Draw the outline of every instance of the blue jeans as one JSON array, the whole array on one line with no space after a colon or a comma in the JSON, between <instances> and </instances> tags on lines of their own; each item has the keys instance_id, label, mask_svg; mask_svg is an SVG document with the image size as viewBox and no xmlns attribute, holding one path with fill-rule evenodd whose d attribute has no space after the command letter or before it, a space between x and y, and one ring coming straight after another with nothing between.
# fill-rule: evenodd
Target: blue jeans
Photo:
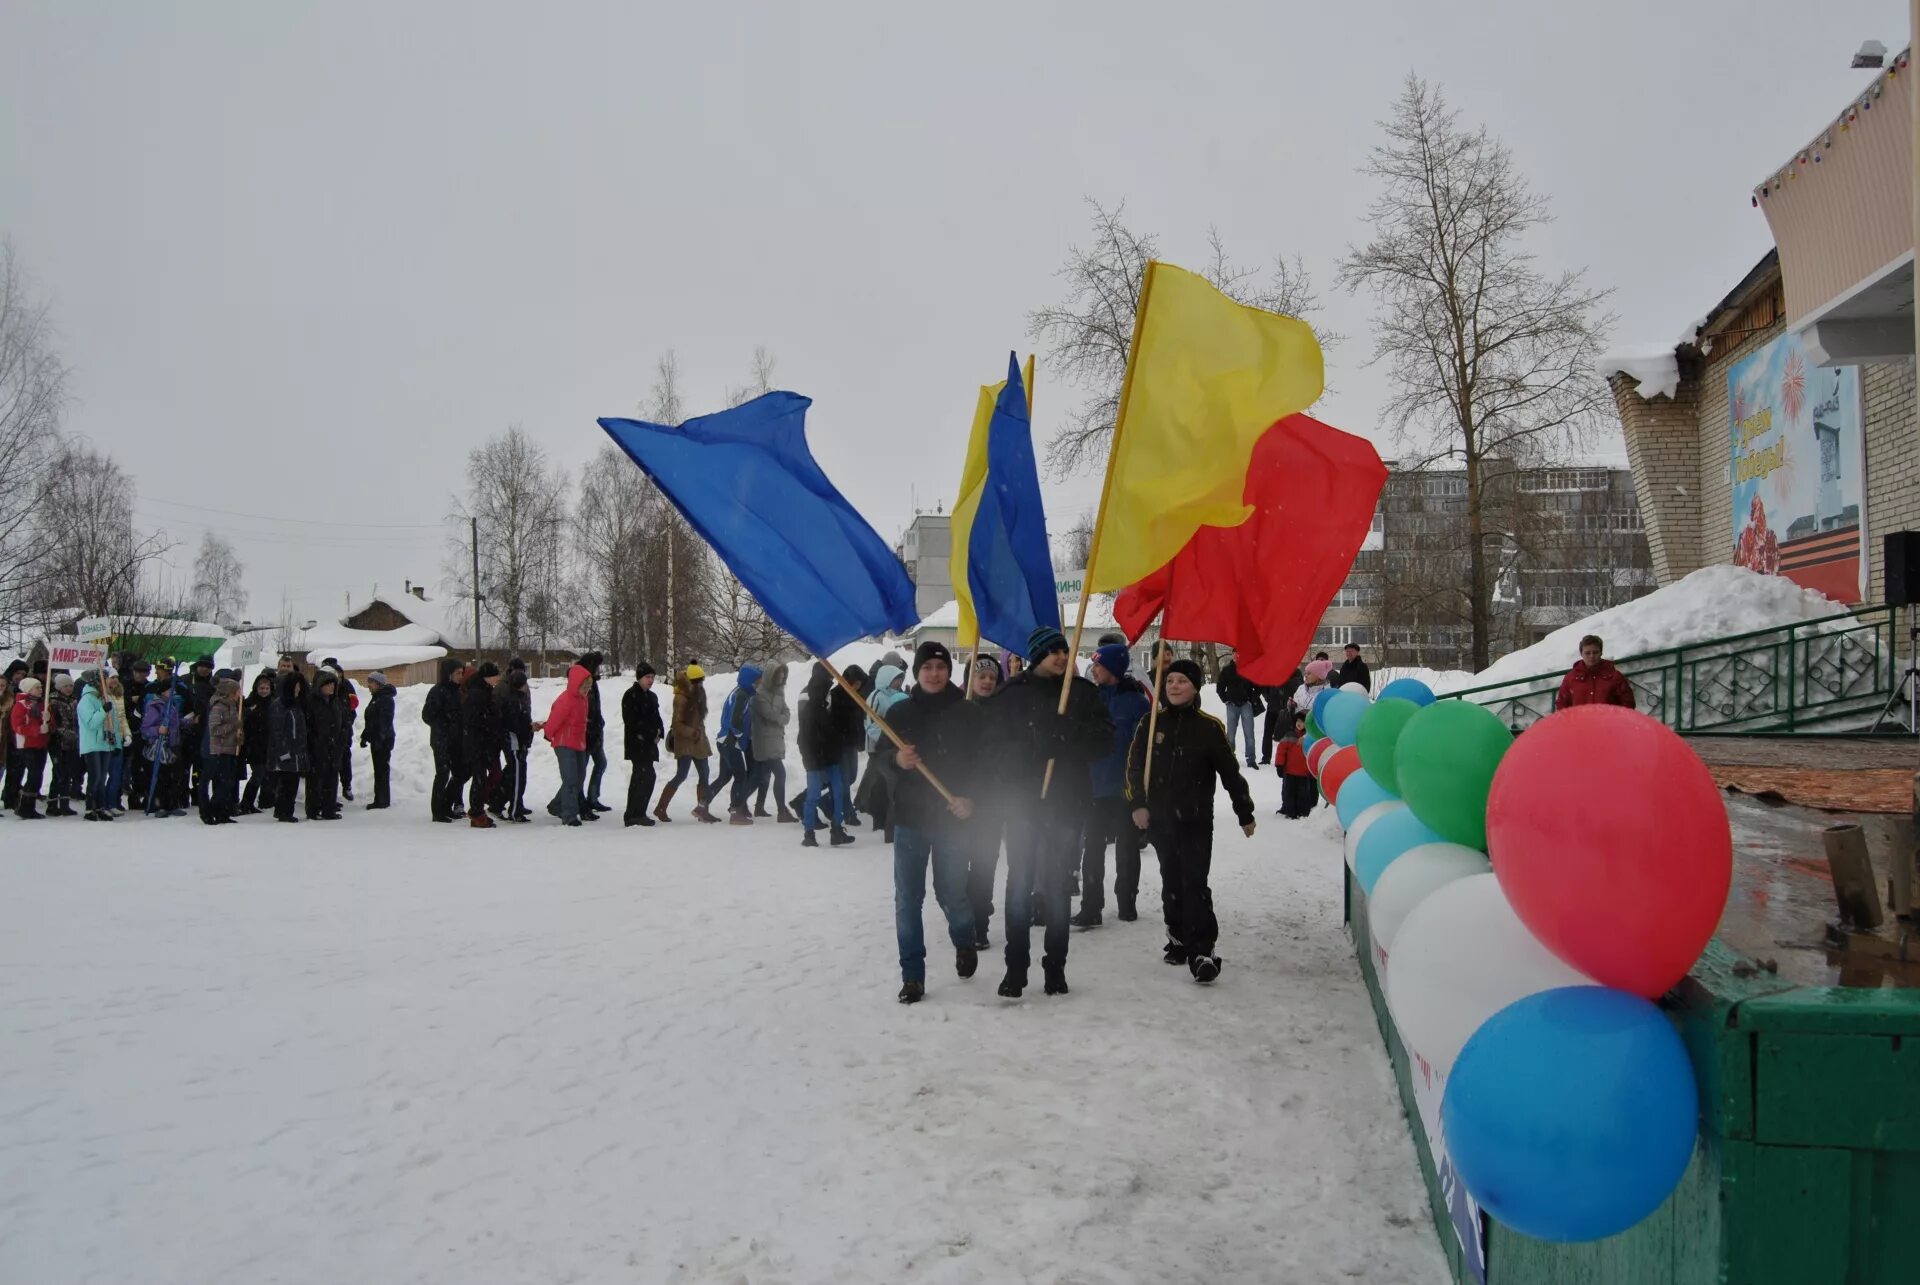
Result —
<instances>
[{"instance_id":1,"label":"blue jeans","mask_svg":"<svg viewBox=\"0 0 1920 1285\"><path fill-rule=\"evenodd\" d=\"M833 807L832 818L833 829L843 828L848 803L845 777L841 765L835 764L826 769L815 769L807 771L807 786L802 815L807 833L814 833L816 829L817 809L826 790L830 787Z\"/></svg>"},{"instance_id":2,"label":"blue jeans","mask_svg":"<svg viewBox=\"0 0 1920 1285\"><path fill-rule=\"evenodd\" d=\"M965 844L956 836L895 825L893 842L896 928L903 981L924 982L926 973L923 913L928 861L931 856L936 901L946 916L951 943L959 950L972 950L975 941L973 917L967 891L968 856Z\"/></svg>"},{"instance_id":3,"label":"blue jeans","mask_svg":"<svg viewBox=\"0 0 1920 1285\"><path fill-rule=\"evenodd\" d=\"M113 755L111 751L94 751L86 754L86 808L90 813L108 807L108 790L112 769L110 765Z\"/></svg>"},{"instance_id":4,"label":"blue jeans","mask_svg":"<svg viewBox=\"0 0 1920 1285\"><path fill-rule=\"evenodd\" d=\"M709 775L708 758L696 758L683 755L677 757L677 770L670 784L675 787L683 783L687 777L690 768L695 770L701 799L706 796Z\"/></svg>"},{"instance_id":5,"label":"blue jeans","mask_svg":"<svg viewBox=\"0 0 1920 1285\"><path fill-rule=\"evenodd\" d=\"M582 783L588 752L555 745L560 777L560 786L558 802L561 819L567 822L578 820L582 801Z\"/></svg>"},{"instance_id":6,"label":"blue jeans","mask_svg":"<svg viewBox=\"0 0 1920 1285\"><path fill-rule=\"evenodd\" d=\"M1008 817L1006 836L1007 871L1004 914L1006 939L1005 958L1009 972L1026 973L1030 962L1030 929L1032 918L1032 894L1037 890L1045 896L1045 919L1043 943L1046 958L1064 963L1068 952L1071 878L1079 853L1079 824L1048 816L1017 816Z\"/></svg>"},{"instance_id":7,"label":"blue jeans","mask_svg":"<svg viewBox=\"0 0 1920 1285\"><path fill-rule=\"evenodd\" d=\"M1230 750L1237 732L1243 729L1245 748L1244 761L1250 764L1257 762L1259 745L1256 716L1251 704L1229 704L1225 706L1226 717L1225 722Z\"/></svg>"},{"instance_id":8,"label":"blue jeans","mask_svg":"<svg viewBox=\"0 0 1920 1285\"><path fill-rule=\"evenodd\" d=\"M111 751L109 755L108 776L103 807L118 808L123 806L124 791L126 787L127 759L128 751L124 748Z\"/></svg>"}]
</instances>

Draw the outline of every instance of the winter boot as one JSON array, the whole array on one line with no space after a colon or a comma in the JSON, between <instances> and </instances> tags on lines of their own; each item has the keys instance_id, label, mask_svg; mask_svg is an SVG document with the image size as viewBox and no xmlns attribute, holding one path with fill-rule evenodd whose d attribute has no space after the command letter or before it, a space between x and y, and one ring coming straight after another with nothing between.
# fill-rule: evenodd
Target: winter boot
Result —
<instances>
[{"instance_id":1,"label":"winter boot","mask_svg":"<svg viewBox=\"0 0 1920 1285\"><path fill-rule=\"evenodd\" d=\"M956 952L956 974L962 979L969 979L974 976L977 969L978 956L976 950L971 948L958 948Z\"/></svg>"},{"instance_id":2,"label":"winter boot","mask_svg":"<svg viewBox=\"0 0 1920 1285\"><path fill-rule=\"evenodd\" d=\"M897 996L899 1004L911 1004L919 1002L924 996L924 984L917 981L906 981Z\"/></svg>"},{"instance_id":3,"label":"winter boot","mask_svg":"<svg viewBox=\"0 0 1920 1285\"><path fill-rule=\"evenodd\" d=\"M37 796L22 792L19 797L19 802L15 809L16 816L23 820L45 819L44 815L35 808Z\"/></svg>"},{"instance_id":4,"label":"winter boot","mask_svg":"<svg viewBox=\"0 0 1920 1285\"><path fill-rule=\"evenodd\" d=\"M66 797L55 797L48 810L49 817L70 817L75 815Z\"/></svg>"},{"instance_id":5,"label":"winter boot","mask_svg":"<svg viewBox=\"0 0 1920 1285\"><path fill-rule=\"evenodd\" d=\"M999 996L1009 998L1020 998L1027 983L1026 970L1009 967L1007 972L997 991Z\"/></svg>"},{"instance_id":6,"label":"winter boot","mask_svg":"<svg viewBox=\"0 0 1920 1285\"><path fill-rule=\"evenodd\" d=\"M1196 981L1202 984L1210 984L1220 975L1223 961L1216 955L1193 955L1189 961L1190 970Z\"/></svg>"},{"instance_id":7,"label":"winter boot","mask_svg":"<svg viewBox=\"0 0 1920 1285\"><path fill-rule=\"evenodd\" d=\"M495 828L496 822L484 809L472 811L469 822L471 828Z\"/></svg>"},{"instance_id":8,"label":"winter boot","mask_svg":"<svg viewBox=\"0 0 1920 1285\"><path fill-rule=\"evenodd\" d=\"M1170 939L1164 949L1163 962L1169 965L1186 965L1189 961L1189 953L1186 947L1178 942Z\"/></svg>"},{"instance_id":9,"label":"winter boot","mask_svg":"<svg viewBox=\"0 0 1920 1285\"><path fill-rule=\"evenodd\" d=\"M831 831L830 846L846 846L855 842L855 838L843 829L837 827Z\"/></svg>"},{"instance_id":10,"label":"winter boot","mask_svg":"<svg viewBox=\"0 0 1920 1285\"><path fill-rule=\"evenodd\" d=\"M789 809L785 802L778 802L777 824L799 823L799 817ZM760 815L764 815L763 811Z\"/></svg>"},{"instance_id":11,"label":"winter boot","mask_svg":"<svg viewBox=\"0 0 1920 1285\"><path fill-rule=\"evenodd\" d=\"M677 791L678 785L670 782L663 790L653 810L652 816L659 822L668 822L672 819L667 815L667 808Z\"/></svg>"},{"instance_id":12,"label":"winter boot","mask_svg":"<svg viewBox=\"0 0 1920 1285\"><path fill-rule=\"evenodd\" d=\"M729 809L728 824L736 826L751 826L755 822L746 805L743 804Z\"/></svg>"},{"instance_id":13,"label":"winter boot","mask_svg":"<svg viewBox=\"0 0 1920 1285\"><path fill-rule=\"evenodd\" d=\"M803 833L802 848L815 848L819 847L814 830L809 830Z\"/></svg>"},{"instance_id":14,"label":"winter boot","mask_svg":"<svg viewBox=\"0 0 1920 1285\"><path fill-rule=\"evenodd\" d=\"M1103 913L1100 909L1088 908L1084 908L1070 919L1070 924L1075 928L1088 929L1101 926L1103 922Z\"/></svg>"},{"instance_id":15,"label":"winter boot","mask_svg":"<svg viewBox=\"0 0 1920 1285\"><path fill-rule=\"evenodd\" d=\"M1069 988L1064 975L1064 959L1043 958L1044 992L1049 995L1063 995L1069 993Z\"/></svg>"},{"instance_id":16,"label":"winter boot","mask_svg":"<svg viewBox=\"0 0 1920 1285\"><path fill-rule=\"evenodd\" d=\"M1118 919L1124 922L1132 922L1137 921L1138 917L1135 901L1128 899L1120 902L1117 914Z\"/></svg>"},{"instance_id":17,"label":"winter boot","mask_svg":"<svg viewBox=\"0 0 1920 1285\"><path fill-rule=\"evenodd\" d=\"M764 799L756 801L751 814L756 818L763 819L769 819L771 815L766 809Z\"/></svg>"},{"instance_id":18,"label":"winter boot","mask_svg":"<svg viewBox=\"0 0 1920 1285\"><path fill-rule=\"evenodd\" d=\"M709 790L702 786L696 786L696 807L691 811L694 818L705 823L719 823L719 818L713 816L708 807L709 800L711 796Z\"/></svg>"}]
</instances>

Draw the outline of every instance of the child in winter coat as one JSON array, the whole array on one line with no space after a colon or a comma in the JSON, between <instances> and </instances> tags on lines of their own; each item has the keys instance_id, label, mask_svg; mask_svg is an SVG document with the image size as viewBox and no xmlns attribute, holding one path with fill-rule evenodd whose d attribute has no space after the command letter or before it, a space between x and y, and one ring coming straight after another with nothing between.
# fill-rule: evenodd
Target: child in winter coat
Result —
<instances>
[{"instance_id":1,"label":"child in winter coat","mask_svg":"<svg viewBox=\"0 0 1920 1285\"><path fill-rule=\"evenodd\" d=\"M260 811L263 799L265 807L272 808L277 792L274 776L275 769L272 743L271 710L275 688L275 675L264 671L256 676L251 693L244 699L242 711L242 751L247 773L247 782L238 811L240 815L254 815Z\"/></svg>"},{"instance_id":2,"label":"child in winter coat","mask_svg":"<svg viewBox=\"0 0 1920 1285\"><path fill-rule=\"evenodd\" d=\"M114 819L113 807L117 805L116 761L126 742L119 703L110 687L104 688L99 671L89 671L83 676L81 693L77 706L80 746L87 781L85 819L92 821L110 821Z\"/></svg>"},{"instance_id":3,"label":"child in winter coat","mask_svg":"<svg viewBox=\"0 0 1920 1285\"><path fill-rule=\"evenodd\" d=\"M708 761L713 752L706 728L707 704L703 667L691 662L675 676L673 684L673 704L666 744L677 763L676 773L663 792L652 813L657 820L668 822L667 807L691 768L697 775L697 805L693 811L694 818L710 824L718 821L707 808L709 772Z\"/></svg>"},{"instance_id":4,"label":"child in winter coat","mask_svg":"<svg viewBox=\"0 0 1920 1285\"><path fill-rule=\"evenodd\" d=\"M49 738L40 680L28 677L20 680L10 712L11 731L9 761L19 767L17 800L13 810L20 819L43 819L35 805L40 794L48 751Z\"/></svg>"},{"instance_id":5,"label":"child in winter coat","mask_svg":"<svg viewBox=\"0 0 1920 1285\"><path fill-rule=\"evenodd\" d=\"M754 816L768 818L765 802L771 787L778 809L778 822L797 823L798 819L786 806L785 785L786 728L792 716L785 691L789 667L784 663L773 663L757 686L752 702L751 745L755 765L757 797L754 808Z\"/></svg>"},{"instance_id":6,"label":"child in winter coat","mask_svg":"<svg viewBox=\"0 0 1920 1285\"><path fill-rule=\"evenodd\" d=\"M238 680L228 671L221 671L216 677L206 716L207 748L209 756L210 794L201 811L201 818L208 826L235 822L238 809L238 781L242 732L241 688Z\"/></svg>"},{"instance_id":7,"label":"child in winter coat","mask_svg":"<svg viewBox=\"0 0 1920 1285\"><path fill-rule=\"evenodd\" d=\"M557 802L562 823L573 828L582 825L583 792L588 740L588 691L594 684L592 671L576 662L569 670L565 689L554 702L544 726L545 736L554 749L558 763L561 784Z\"/></svg>"},{"instance_id":8,"label":"child in winter coat","mask_svg":"<svg viewBox=\"0 0 1920 1285\"><path fill-rule=\"evenodd\" d=\"M1318 802L1318 787L1309 767L1304 747L1307 733L1305 712L1294 712L1291 734L1275 743L1275 770L1282 778L1282 805L1278 813L1290 819L1301 819L1310 815Z\"/></svg>"},{"instance_id":9,"label":"child in winter coat","mask_svg":"<svg viewBox=\"0 0 1920 1285\"><path fill-rule=\"evenodd\" d=\"M170 677L155 679L148 687L141 719L141 736L145 746L144 754L153 768L149 774L145 809L148 816L185 815L185 767L180 751L185 700L181 685Z\"/></svg>"},{"instance_id":10,"label":"child in winter coat","mask_svg":"<svg viewBox=\"0 0 1920 1285\"><path fill-rule=\"evenodd\" d=\"M50 817L69 817L77 815L70 801L81 793L81 767L76 699L73 678L63 671L53 676L53 690L47 701L49 732L48 752L52 770L52 779L46 815Z\"/></svg>"},{"instance_id":11,"label":"child in winter coat","mask_svg":"<svg viewBox=\"0 0 1920 1285\"><path fill-rule=\"evenodd\" d=\"M367 806L368 810L387 809L390 805L390 766L392 752L396 742L394 719L396 691L382 672L375 672L368 675L370 696L359 744L369 750L374 776L374 799Z\"/></svg>"},{"instance_id":12,"label":"child in winter coat","mask_svg":"<svg viewBox=\"0 0 1920 1285\"><path fill-rule=\"evenodd\" d=\"M299 819L293 812L301 781L311 765L308 724L308 692L305 678L296 667L279 676L278 691L269 709L269 732L275 787L273 802L276 822L296 823Z\"/></svg>"},{"instance_id":13,"label":"child in winter coat","mask_svg":"<svg viewBox=\"0 0 1920 1285\"><path fill-rule=\"evenodd\" d=\"M631 766L630 782L623 820L626 826L653 826L656 822L648 811L656 781L660 741L664 733L657 697L652 690L657 675L653 666L643 661L636 666L632 684L622 698L624 753Z\"/></svg>"}]
</instances>

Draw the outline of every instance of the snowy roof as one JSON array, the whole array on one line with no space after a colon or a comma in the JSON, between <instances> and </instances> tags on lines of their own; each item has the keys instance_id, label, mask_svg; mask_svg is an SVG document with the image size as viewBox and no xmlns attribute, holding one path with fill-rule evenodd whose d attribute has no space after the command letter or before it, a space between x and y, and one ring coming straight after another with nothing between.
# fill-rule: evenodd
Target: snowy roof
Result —
<instances>
[{"instance_id":1,"label":"snowy roof","mask_svg":"<svg viewBox=\"0 0 1920 1285\"><path fill-rule=\"evenodd\" d=\"M398 601L381 594L375 594L356 607L351 608L347 614L337 619L338 624L345 627L351 619L376 605L382 605L411 621L413 617L406 604L411 600L404 596Z\"/></svg>"},{"instance_id":2,"label":"snowy roof","mask_svg":"<svg viewBox=\"0 0 1920 1285\"><path fill-rule=\"evenodd\" d=\"M337 659L344 670L361 671L400 667L435 660L447 654L447 648L436 645L404 646L373 644L361 644L345 646L331 646L308 652L308 664L319 665L329 658Z\"/></svg>"},{"instance_id":3,"label":"snowy roof","mask_svg":"<svg viewBox=\"0 0 1920 1285\"><path fill-rule=\"evenodd\" d=\"M425 626L411 624L390 630L364 630L335 625L320 625L294 633L294 644L298 649L318 650L337 655L344 649L358 647L375 647L383 649L437 647L443 642L439 633Z\"/></svg>"},{"instance_id":4,"label":"snowy roof","mask_svg":"<svg viewBox=\"0 0 1920 1285\"><path fill-rule=\"evenodd\" d=\"M1598 371L1602 378L1609 378L1616 373L1623 373L1638 381L1636 391L1641 398L1649 400L1657 396L1676 397L1680 376L1675 344L1625 349L1605 355L1597 363Z\"/></svg>"}]
</instances>

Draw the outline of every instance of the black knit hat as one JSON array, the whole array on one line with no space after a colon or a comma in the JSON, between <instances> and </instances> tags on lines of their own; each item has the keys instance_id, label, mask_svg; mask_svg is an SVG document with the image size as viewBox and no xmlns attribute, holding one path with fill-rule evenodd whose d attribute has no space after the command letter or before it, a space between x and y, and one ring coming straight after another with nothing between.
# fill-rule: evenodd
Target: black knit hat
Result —
<instances>
[{"instance_id":1,"label":"black knit hat","mask_svg":"<svg viewBox=\"0 0 1920 1285\"><path fill-rule=\"evenodd\" d=\"M657 670L646 661L640 661L637 665L634 676L636 682L643 677L657 675Z\"/></svg>"},{"instance_id":2,"label":"black knit hat","mask_svg":"<svg viewBox=\"0 0 1920 1285\"><path fill-rule=\"evenodd\" d=\"M497 676L502 672L498 664L489 660L481 663L476 672L476 676L481 679Z\"/></svg>"},{"instance_id":3,"label":"black knit hat","mask_svg":"<svg viewBox=\"0 0 1920 1285\"><path fill-rule=\"evenodd\" d=\"M1066 639L1059 629L1042 625L1031 632L1027 641L1027 657L1030 662L1036 662L1055 651L1064 651L1068 650Z\"/></svg>"},{"instance_id":4,"label":"black knit hat","mask_svg":"<svg viewBox=\"0 0 1920 1285\"><path fill-rule=\"evenodd\" d=\"M1201 686L1203 681L1202 671L1196 662L1187 658L1181 658L1167 663L1165 671L1167 675L1178 674L1185 676L1197 688Z\"/></svg>"},{"instance_id":5,"label":"black knit hat","mask_svg":"<svg viewBox=\"0 0 1920 1285\"><path fill-rule=\"evenodd\" d=\"M510 658L506 665L509 671L527 671L527 664L524 658L516 655Z\"/></svg>"},{"instance_id":6,"label":"black knit hat","mask_svg":"<svg viewBox=\"0 0 1920 1285\"><path fill-rule=\"evenodd\" d=\"M930 639L919 644L914 655L913 669L916 679L922 667L929 661L937 659L946 663L951 671L952 658L949 650L942 642Z\"/></svg>"}]
</instances>

